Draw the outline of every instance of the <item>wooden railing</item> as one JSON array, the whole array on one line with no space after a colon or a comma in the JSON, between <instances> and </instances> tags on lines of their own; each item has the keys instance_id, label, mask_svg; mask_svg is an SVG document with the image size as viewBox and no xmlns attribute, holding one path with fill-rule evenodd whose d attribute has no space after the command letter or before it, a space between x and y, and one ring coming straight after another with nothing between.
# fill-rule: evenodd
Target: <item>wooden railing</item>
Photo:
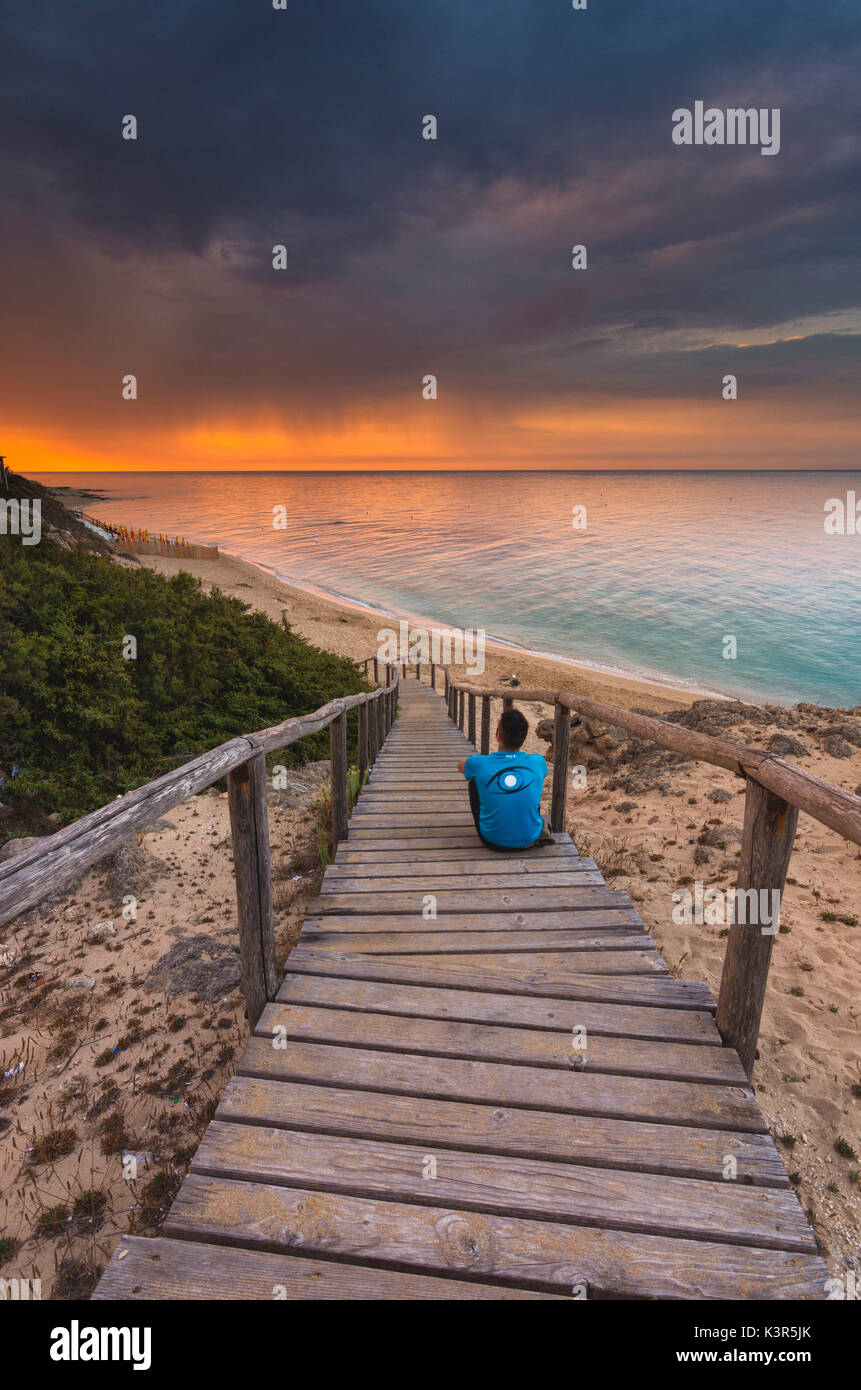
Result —
<instances>
[{"instance_id":1,"label":"wooden railing","mask_svg":"<svg viewBox=\"0 0 861 1390\"><path fill-rule=\"evenodd\" d=\"M274 924L266 786L265 756L326 728L330 728L332 832L335 845L348 836L347 714L358 709L358 766L361 778L373 763L394 721L400 675L397 667L383 667L388 683L379 689L334 700L309 715L291 718L276 726L230 740L87 815L0 865L0 926L78 878L82 872L100 860L132 832L149 825L172 808L226 776L235 872L242 984L251 1028L255 1025L266 1002L274 997L279 985L275 967Z\"/></svg>"},{"instance_id":2,"label":"wooden railing","mask_svg":"<svg viewBox=\"0 0 861 1390\"><path fill-rule=\"evenodd\" d=\"M517 688L516 700L551 705L555 709L551 823L553 831L565 830L571 713L608 723L663 747L728 770L746 780L743 834L736 888L742 892L776 892L782 895L800 810L855 844L861 844L861 798L818 778L773 753L693 731L656 717L645 716L568 692ZM715 1021L726 1044L736 1049L749 1077L753 1069L770 960L776 926L735 921L730 925ZM480 752L489 753L491 733L491 699L502 699L503 708L513 708L515 695L511 688L486 688L455 682L444 667L444 695L450 717L475 745L477 700L481 702Z\"/></svg>"}]
</instances>

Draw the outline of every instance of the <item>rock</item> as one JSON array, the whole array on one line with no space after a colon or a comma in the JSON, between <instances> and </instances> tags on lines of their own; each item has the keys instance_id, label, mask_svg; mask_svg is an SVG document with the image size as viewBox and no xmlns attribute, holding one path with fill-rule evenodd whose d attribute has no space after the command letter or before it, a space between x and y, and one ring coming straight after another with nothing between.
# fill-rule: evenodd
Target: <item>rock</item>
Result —
<instances>
[{"instance_id":1,"label":"rock","mask_svg":"<svg viewBox=\"0 0 861 1390\"><path fill-rule=\"evenodd\" d=\"M171 994L187 991L197 992L207 1002L214 1003L237 988L240 982L240 962L237 949L202 932L182 939L158 960L146 978L147 987Z\"/></svg>"},{"instance_id":2,"label":"rock","mask_svg":"<svg viewBox=\"0 0 861 1390\"><path fill-rule=\"evenodd\" d=\"M834 733L831 733L825 737L823 744L824 751L831 756L838 758L844 758L851 757L853 752L853 747L838 735Z\"/></svg>"},{"instance_id":3,"label":"rock","mask_svg":"<svg viewBox=\"0 0 861 1390\"><path fill-rule=\"evenodd\" d=\"M24 836L10 840L0 848L0 862L5 862L15 857L30 847L38 843L42 837L28 837Z\"/></svg>"},{"instance_id":4,"label":"rock","mask_svg":"<svg viewBox=\"0 0 861 1390\"><path fill-rule=\"evenodd\" d=\"M101 862L100 867L107 870L106 885L113 903L120 907L125 896L129 895L140 896L160 872L166 871L167 865L138 843L137 836L131 835L126 838L111 855Z\"/></svg>"},{"instance_id":5,"label":"rock","mask_svg":"<svg viewBox=\"0 0 861 1390\"><path fill-rule=\"evenodd\" d=\"M63 915L64 921L71 922L79 921L84 915L84 910L80 905L72 904L64 910Z\"/></svg>"},{"instance_id":6,"label":"rock","mask_svg":"<svg viewBox=\"0 0 861 1390\"><path fill-rule=\"evenodd\" d=\"M771 714L765 708L736 701L701 699L695 701L686 709L671 712L661 716L670 721L706 734L721 735L730 727L743 723L764 726L773 722Z\"/></svg>"},{"instance_id":7,"label":"rock","mask_svg":"<svg viewBox=\"0 0 861 1390\"><path fill-rule=\"evenodd\" d=\"M810 756L809 751L801 741L786 733L777 733L772 735L768 742L768 750L781 756L798 757Z\"/></svg>"},{"instance_id":8,"label":"rock","mask_svg":"<svg viewBox=\"0 0 861 1390\"><path fill-rule=\"evenodd\" d=\"M86 935L86 939L88 943L93 944L99 943L116 935L116 929L111 921L104 921L95 925L89 929Z\"/></svg>"},{"instance_id":9,"label":"rock","mask_svg":"<svg viewBox=\"0 0 861 1390\"><path fill-rule=\"evenodd\" d=\"M66 985L67 989L86 990L93 988L95 983L94 978L83 975L78 975L70 978Z\"/></svg>"},{"instance_id":10,"label":"rock","mask_svg":"<svg viewBox=\"0 0 861 1390\"><path fill-rule=\"evenodd\" d=\"M740 843L742 839L742 832L734 827L726 826L709 826L704 828L699 838L700 845L718 848L725 848L732 843Z\"/></svg>"},{"instance_id":11,"label":"rock","mask_svg":"<svg viewBox=\"0 0 861 1390\"><path fill-rule=\"evenodd\" d=\"M595 745L601 752L608 753L616 751L620 746L619 741L609 734L605 733L595 738Z\"/></svg>"}]
</instances>

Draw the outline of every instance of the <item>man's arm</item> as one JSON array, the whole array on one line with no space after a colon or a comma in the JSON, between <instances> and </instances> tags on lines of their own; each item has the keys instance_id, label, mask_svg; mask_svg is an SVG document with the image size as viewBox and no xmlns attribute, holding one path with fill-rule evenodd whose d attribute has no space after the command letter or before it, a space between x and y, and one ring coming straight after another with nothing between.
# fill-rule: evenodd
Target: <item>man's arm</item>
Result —
<instances>
[{"instance_id":1,"label":"man's arm","mask_svg":"<svg viewBox=\"0 0 861 1390\"><path fill-rule=\"evenodd\" d=\"M465 773L465 769L466 757L458 762L458 769L461 774Z\"/></svg>"}]
</instances>

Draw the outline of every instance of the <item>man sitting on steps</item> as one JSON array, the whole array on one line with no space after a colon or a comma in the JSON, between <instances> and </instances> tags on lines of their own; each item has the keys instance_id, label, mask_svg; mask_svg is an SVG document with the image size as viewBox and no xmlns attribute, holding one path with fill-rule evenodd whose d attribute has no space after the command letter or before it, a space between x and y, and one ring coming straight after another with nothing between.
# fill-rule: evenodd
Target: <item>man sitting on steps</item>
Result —
<instances>
[{"instance_id":1,"label":"man sitting on steps","mask_svg":"<svg viewBox=\"0 0 861 1390\"><path fill-rule=\"evenodd\" d=\"M490 849L504 851L527 849L538 843L554 843L549 827L539 811L543 785L548 770L544 756L520 752L529 728L527 720L518 710L503 711L496 732L498 751L487 755L474 754L460 761L458 767L468 780L470 806L480 839Z\"/></svg>"}]
</instances>

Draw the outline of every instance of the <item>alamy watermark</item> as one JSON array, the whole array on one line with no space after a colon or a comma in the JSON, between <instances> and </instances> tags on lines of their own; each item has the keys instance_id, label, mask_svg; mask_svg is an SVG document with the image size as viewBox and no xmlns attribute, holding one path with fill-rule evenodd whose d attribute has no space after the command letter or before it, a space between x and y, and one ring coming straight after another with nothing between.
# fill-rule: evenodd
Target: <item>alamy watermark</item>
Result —
<instances>
[{"instance_id":1,"label":"alamy watermark","mask_svg":"<svg viewBox=\"0 0 861 1390\"><path fill-rule=\"evenodd\" d=\"M780 150L780 108L706 108L703 101L695 101L693 111L688 108L677 108L672 115L673 126L672 139L676 145L759 145L761 155L777 155Z\"/></svg>"},{"instance_id":2,"label":"alamy watermark","mask_svg":"<svg viewBox=\"0 0 861 1390\"><path fill-rule=\"evenodd\" d=\"M26 498L0 498L0 534L20 535L23 545L37 545L41 539L41 500Z\"/></svg>"},{"instance_id":3,"label":"alamy watermark","mask_svg":"<svg viewBox=\"0 0 861 1390\"><path fill-rule=\"evenodd\" d=\"M715 887L707 887L699 880L694 883L694 891L679 889L673 892L672 899L675 905L672 911L672 920L678 925L724 925L736 923L759 926L763 935L776 935L780 925L780 889L722 889Z\"/></svg>"},{"instance_id":4,"label":"alamy watermark","mask_svg":"<svg viewBox=\"0 0 861 1390\"><path fill-rule=\"evenodd\" d=\"M436 628L430 629L412 626L405 620L401 620L398 629L384 628L377 632L379 661L390 664L428 664L464 666L471 675L482 675L485 669L485 631L480 629Z\"/></svg>"},{"instance_id":5,"label":"alamy watermark","mask_svg":"<svg viewBox=\"0 0 861 1390\"><path fill-rule=\"evenodd\" d=\"M861 499L857 499L855 490L848 490L845 498L829 498L824 505L826 516L824 522L825 535L861 535Z\"/></svg>"}]
</instances>

